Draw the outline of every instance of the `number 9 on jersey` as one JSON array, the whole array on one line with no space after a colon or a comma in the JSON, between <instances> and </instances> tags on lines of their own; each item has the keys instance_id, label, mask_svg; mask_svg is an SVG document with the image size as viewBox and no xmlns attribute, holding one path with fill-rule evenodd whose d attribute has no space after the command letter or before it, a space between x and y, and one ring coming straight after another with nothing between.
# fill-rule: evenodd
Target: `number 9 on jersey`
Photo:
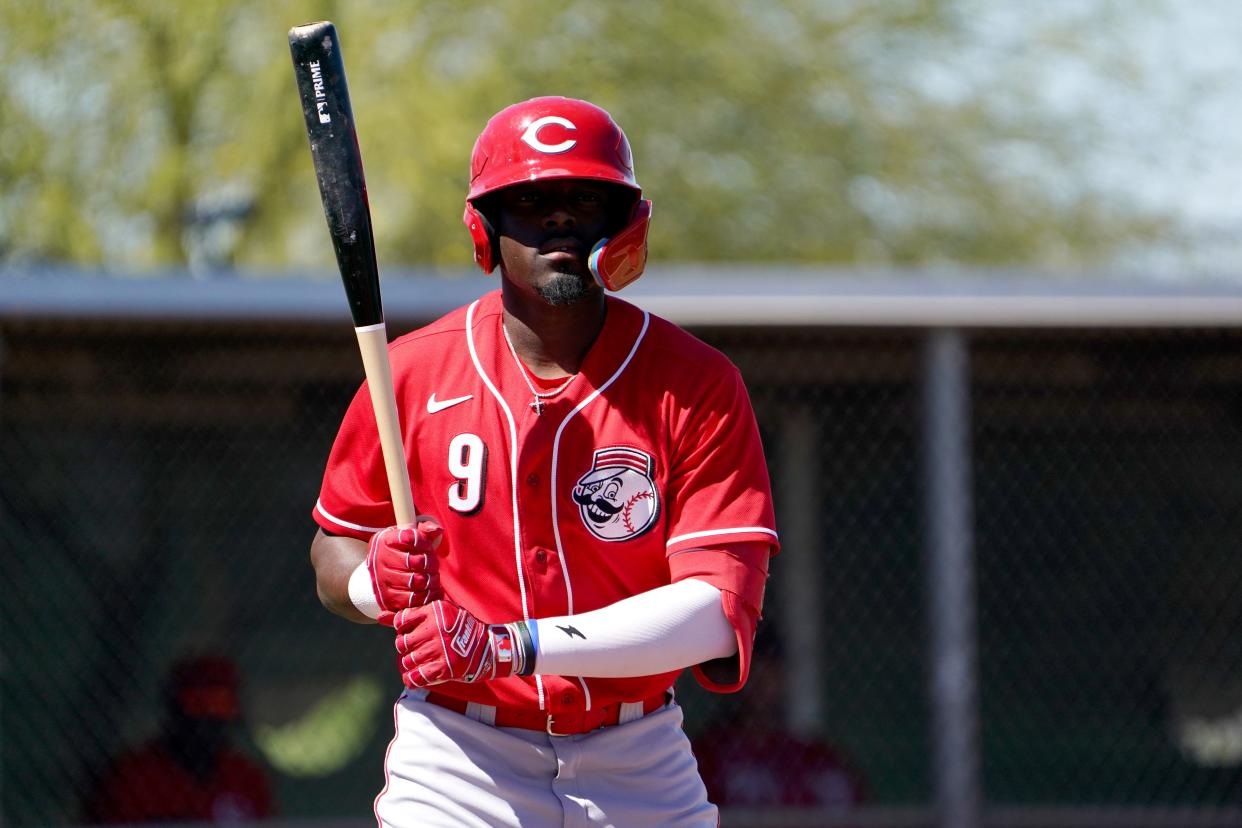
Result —
<instances>
[{"instance_id":1,"label":"number 9 on jersey","mask_svg":"<svg viewBox=\"0 0 1242 828\"><path fill-rule=\"evenodd\" d=\"M482 505L484 480L486 469L486 446L478 435L471 433L462 433L453 438L449 445L448 458L449 472L456 481L448 488L448 501L450 508L459 513L468 515L477 512Z\"/></svg>"}]
</instances>

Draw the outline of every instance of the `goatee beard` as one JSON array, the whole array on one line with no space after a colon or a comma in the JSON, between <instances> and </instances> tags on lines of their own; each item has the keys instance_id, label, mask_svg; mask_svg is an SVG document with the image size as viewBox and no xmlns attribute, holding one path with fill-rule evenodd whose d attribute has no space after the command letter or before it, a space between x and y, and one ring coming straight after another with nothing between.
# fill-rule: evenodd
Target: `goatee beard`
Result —
<instances>
[{"instance_id":1,"label":"goatee beard","mask_svg":"<svg viewBox=\"0 0 1242 828\"><path fill-rule=\"evenodd\" d=\"M554 306L566 306L576 304L594 295L597 289L595 282L586 276L575 273L558 273L547 283L536 290L545 301Z\"/></svg>"}]
</instances>

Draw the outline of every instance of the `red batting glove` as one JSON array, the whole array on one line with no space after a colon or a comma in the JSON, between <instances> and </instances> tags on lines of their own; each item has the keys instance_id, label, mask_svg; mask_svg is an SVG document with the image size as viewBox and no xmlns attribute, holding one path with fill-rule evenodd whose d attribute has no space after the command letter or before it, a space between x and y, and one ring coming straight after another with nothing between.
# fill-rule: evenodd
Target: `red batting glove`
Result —
<instances>
[{"instance_id":1,"label":"red batting glove","mask_svg":"<svg viewBox=\"0 0 1242 828\"><path fill-rule=\"evenodd\" d=\"M373 535L369 542L366 563L371 582L381 613L378 620L383 624L392 625L395 613L405 608L420 606L444 596L438 573L438 559L434 552L442 540L443 530L433 519L419 517L414 527L406 526L389 527Z\"/></svg>"},{"instance_id":2,"label":"red batting glove","mask_svg":"<svg viewBox=\"0 0 1242 828\"><path fill-rule=\"evenodd\" d=\"M527 665L533 670L535 656L529 646L529 634L522 631L522 623L486 625L466 610L447 600L435 600L424 606L402 610L395 618L397 634L395 642L404 684L413 689L454 681L470 683L523 674Z\"/></svg>"}]
</instances>

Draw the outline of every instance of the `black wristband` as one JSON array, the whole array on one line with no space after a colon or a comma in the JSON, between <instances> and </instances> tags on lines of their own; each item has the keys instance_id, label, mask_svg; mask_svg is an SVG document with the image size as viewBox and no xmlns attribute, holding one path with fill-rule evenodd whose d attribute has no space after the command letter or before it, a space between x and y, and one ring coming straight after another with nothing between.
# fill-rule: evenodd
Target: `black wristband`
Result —
<instances>
[{"instance_id":1,"label":"black wristband","mask_svg":"<svg viewBox=\"0 0 1242 828\"><path fill-rule=\"evenodd\" d=\"M523 676L529 676L535 673L536 650L527 621L517 621L513 625L517 633L517 639L516 644L521 648L521 656L520 667L516 675Z\"/></svg>"}]
</instances>

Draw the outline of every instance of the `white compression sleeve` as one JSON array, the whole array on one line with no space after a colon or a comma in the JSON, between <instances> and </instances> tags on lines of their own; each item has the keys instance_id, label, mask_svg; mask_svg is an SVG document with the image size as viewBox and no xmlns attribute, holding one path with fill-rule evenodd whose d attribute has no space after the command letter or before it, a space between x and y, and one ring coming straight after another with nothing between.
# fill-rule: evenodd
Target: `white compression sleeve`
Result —
<instances>
[{"instance_id":1,"label":"white compression sleeve","mask_svg":"<svg viewBox=\"0 0 1242 828\"><path fill-rule=\"evenodd\" d=\"M721 606L721 590L701 580L687 579L627 598L597 610L575 615L539 619L530 623L537 627L538 653L534 671L542 674L593 677L632 677L668 672L737 653L736 635Z\"/></svg>"}]
</instances>

